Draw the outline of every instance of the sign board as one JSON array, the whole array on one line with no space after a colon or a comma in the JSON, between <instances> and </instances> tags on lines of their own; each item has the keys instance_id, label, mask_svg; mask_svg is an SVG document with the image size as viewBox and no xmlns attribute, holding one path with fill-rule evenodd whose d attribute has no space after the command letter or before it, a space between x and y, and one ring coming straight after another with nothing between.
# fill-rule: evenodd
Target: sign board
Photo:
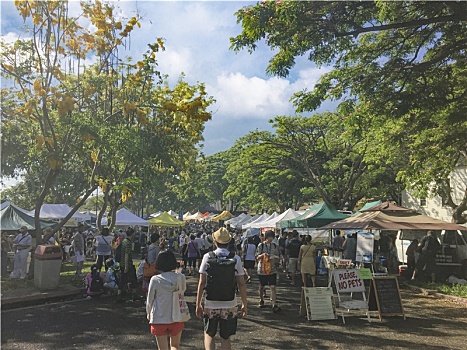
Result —
<instances>
[{"instance_id":1,"label":"sign board","mask_svg":"<svg viewBox=\"0 0 467 350\"><path fill-rule=\"evenodd\" d=\"M179 221L183 221L183 211L179 211L178 215L178 219Z\"/></svg>"},{"instance_id":2,"label":"sign board","mask_svg":"<svg viewBox=\"0 0 467 350\"><path fill-rule=\"evenodd\" d=\"M342 293L361 292L365 292L365 287L363 281L360 277L357 269L337 269L333 271L335 284L338 292Z\"/></svg>"},{"instance_id":3,"label":"sign board","mask_svg":"<svg viewBox=\"0 0 467 350\"><path fill-rule=\"evenodd\" d=\"M374 235L368 232L357 232L357 239L356 260L357 262L368 263L372 263L373 261L374 238Z\"/></svg>"},{"instance_id":4,"label":"sign board","mask_svg":"<svg viewBox=\"0 0 467 350\"><path fill-rule=\"evenodd\" d=\"M384 315L388 316L391 315L401 315L405 318L404 310L402 304L399 286L397 277L374 277L370 285L369 300L368 302L370 311L378 311L380 320L381 320Z\"/></svg>"},{"instance_id":5,"label":"sign board","mask_svg":"<svg viewBox=\"0 0 467 350\"><path fill-rule=\"evenodd\" d=\"M370 268L361 268L357 270L359 271L358 272L359 276L362 280L371 280L373 277L372 273Z\"/></svg>"},{"instance_id":6,"label":"sign board","mask_svg":"<svg viewBox=\"0 0 467 350\"><path fill-rule=\"evenodd\" d=\"M302 288L302 295L304 296L306 307L306 315L308 320L322 320L335 319L334 306L332 300L333 293L333 289L329 287L316 287L312 288Z\"/></svg>"}]
</instances>

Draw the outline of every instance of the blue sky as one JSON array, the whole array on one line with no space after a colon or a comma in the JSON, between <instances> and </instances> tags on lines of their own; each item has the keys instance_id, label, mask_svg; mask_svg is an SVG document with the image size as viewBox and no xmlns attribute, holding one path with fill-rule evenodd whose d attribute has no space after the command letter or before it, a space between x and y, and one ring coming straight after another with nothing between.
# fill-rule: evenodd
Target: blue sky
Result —
<instances>
[{"instance_id":1,"label":"blue sky","mask_svg":"<svg viewBox=\"0 0 467 350\"><path fill-rule=\"evenodd\" d=\"M147 44L154 42L155 38L162 37L166 40L166 51L158 54L158 62L161 73L169 75L169 81L175 83L183 71L188 83L205 82L207 92L218 101L211 107L213 118L205 125L203 153L210 155L230 148L237 139L255 129L263 130L270 129L268 121L278 115L295 115L294 109L289 100L292 94L305 88L311 89L322 73L328 71L326 67L319 69L304 58L299 58L295 67L287 79L279 78L266 75L265 70L272 53L268 47L263 44L251 55L245 50L238 53L229 50L229 38L241 34L241 27L236 21L235 12L245 6L252 5L257 2L235 1L119 1L113 3L127 19L139 12L143 17L141 29L136 29L131 38L131 50L121 53L138 59L147 48ZM1 1L1 36L9 41L17 37L18 29L23 23L14 6L12 1ZM324 104L319 111L334 110L336 103L329 102ZM72 11L78 11L79 3L75 1L70 4Z\"/></svg>"}]
</instances>

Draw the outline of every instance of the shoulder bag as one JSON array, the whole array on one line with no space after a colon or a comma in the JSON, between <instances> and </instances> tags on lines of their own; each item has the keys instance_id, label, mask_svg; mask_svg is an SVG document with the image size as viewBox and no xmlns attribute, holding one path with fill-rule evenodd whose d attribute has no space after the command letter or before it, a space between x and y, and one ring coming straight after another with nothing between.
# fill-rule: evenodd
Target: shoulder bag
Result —
<instances>
[{"instance_id":1,"label":"shoulder bag","mask_svg":"<svg viewBox=\"0 0 467 350\"><path fill-rule=\"evenodd\" d=\"M173 297L172 318L173 322L187 322L191 317L186 303L184 299L184 293L180 290L181 282L181 275L177 273L177 286L176 291L173 292Z\"/></svg>"}]
</instances>

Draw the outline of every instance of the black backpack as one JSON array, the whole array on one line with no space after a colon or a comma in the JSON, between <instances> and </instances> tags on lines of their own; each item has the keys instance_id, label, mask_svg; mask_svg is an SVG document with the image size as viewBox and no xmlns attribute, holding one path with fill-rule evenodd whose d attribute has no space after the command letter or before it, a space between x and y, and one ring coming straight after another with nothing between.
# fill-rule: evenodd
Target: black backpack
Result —
<instances>
[{"instance_id":1,"label":"black backpack","mask_svg":"<svg viewBox=\"0 0 467 350\"><path fill-rule=\"evenodd\" d=\"M206 293L206 299L212 301L230 301L235 299L236 284L235 269L236 263L235 254L231 251L227 257L219 257L213 252L209 252L209 257L207 263L207 280L205 289Z\"/></svg>"},{"instance_id":2,"label":"black backpack","mask_svg":"<svg viewBox=\"0 0 467 350\"><path fill-rule=\"evenodd\" d=\"M93 292L102 292L104 288L103 280L101 277L99 272L98 272L92 275L92 277L90 287L90 291Z\"/></svg>"}]
</instances>

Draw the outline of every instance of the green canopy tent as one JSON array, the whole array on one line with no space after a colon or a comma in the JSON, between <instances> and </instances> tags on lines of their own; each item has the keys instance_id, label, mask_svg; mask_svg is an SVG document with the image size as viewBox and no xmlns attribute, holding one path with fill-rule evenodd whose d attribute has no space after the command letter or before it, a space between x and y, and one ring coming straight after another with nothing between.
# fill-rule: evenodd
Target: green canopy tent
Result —
<instances>
[{"instance_id":1,"label":"green canopy tent","mask_svg":"<svg viewBox=\"0 0 467 350\"><path fill-rule=\"evenodd\" d=\"M23 211L19 208L11 204L1 209L0 214L0 227L2 231L17 231L20 227L25 226L30 230L35 230L34 218ZM41 229L51 226L55 225L55 223L42 220L40 221Z\"/></svg>"},{"instance_id":2,"label":"green canopy tent","mask_svg":"<svg viewBox=\"0 0 467 350\"><path fill-rule=\"evenodd\" d=\"M382 201L380 200L376 201L370 202L365 203L363 207L355 213L352 215L355 215L359 213L369 209L378 205L382 204Z\"/></svg>"},{"instance_id":3,"label":"green canopy tent","mask_svg":"<svg viewBox=\"0 0 467 350\"><path fill-rule=\"evenodd\" d=\"M163 212L163 213L147 221L150 225L158 226L171 227L182 227L186 224L184 222L177 219L172 216L168 213L167 212Z\"/></svg>"},{"instance_id":4,"label":"green canopy tent","mask_svg":"<svg viewBox=\"0 0 467 350\"><path fill-rule=\"evenodd\" d=\"M281 227L284 223L284 227L293 228L318 228L333 222L341 220L350 216L340 212L327 205L326 203L320 203L314 205L308 209L305 213L293 219L281 222Z\"/></svg>"}]
</instances>

